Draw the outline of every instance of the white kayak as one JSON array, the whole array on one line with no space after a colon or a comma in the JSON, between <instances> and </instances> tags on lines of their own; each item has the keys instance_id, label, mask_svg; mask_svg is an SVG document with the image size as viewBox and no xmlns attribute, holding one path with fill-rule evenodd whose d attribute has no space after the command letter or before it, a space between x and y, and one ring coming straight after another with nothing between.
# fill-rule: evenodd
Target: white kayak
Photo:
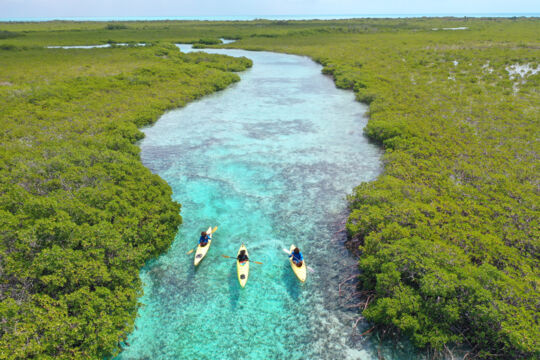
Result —
<instances>
[{"instance_id":1,"label":"white kayak","mask_svg":"<svg viewBox=\"0 0 540 360\"><path fill-rule=\"evenodd\" d=\"M241 263L241 262L237 260L236 262L237 264L237 274L239 282L242 288L244 288L247 282L249 273L249 260ZM237 258L239 253L243 250L245 250L246 256L250 256L248 254L247 249L243 243L238 251Z\"/></svg>"},{"instance_id":2,"label":"white kayak","mask_svg":"<svg viewBox=\"0 0 540 360\"><path fill-rule=\"evenodd\" d=\"M203 259L206 255L210 247L212 240L212 235L217 229L217 225L213 230L210 226L206 232L208 235L209 233L209 238L210 238L208 242L205 246L202 246L198 245L194 259L194 265L197 266Z\"/></svg>"}]
</instances>

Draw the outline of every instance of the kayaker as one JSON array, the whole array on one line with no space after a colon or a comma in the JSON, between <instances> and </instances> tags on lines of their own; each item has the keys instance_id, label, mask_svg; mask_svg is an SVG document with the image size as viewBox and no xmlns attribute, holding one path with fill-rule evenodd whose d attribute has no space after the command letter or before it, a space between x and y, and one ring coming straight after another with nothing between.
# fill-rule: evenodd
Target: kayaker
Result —
<instances>
[{"instance_id":1,"label":"kayaker","mask_svg":"<svg viewBox=\"0 0 540 360\"><path fill-rule=\"evenodd\" d=\"M241 250L237 257L237 260L241 263L245 263L243 262L249 261L249 259L247 255L245 250Z\"/></svg>"},{"instance_id":2,"label":"kayaker","mask_svg":"<svg viewBox=\"0 0 540 360\"><path fill-rule=\"evenodd\" d=\"M199 245L202 247L206 246L208 243L210 239L209 235L204 231L202 233L201 231L201 236L199 240Z\"/></svg>"},{"instance_id":3,"label":"kayaker","mask_svg":"<svg viewBox=\"0 0 540 360\"><path fill-rule=\"evenodd\" d=\"M297 246L289 256L290 257L292 257L292 261L294 262L297 267L301 267L303 263L303 258L302 254Z\"/></svg>"}]
</instances>

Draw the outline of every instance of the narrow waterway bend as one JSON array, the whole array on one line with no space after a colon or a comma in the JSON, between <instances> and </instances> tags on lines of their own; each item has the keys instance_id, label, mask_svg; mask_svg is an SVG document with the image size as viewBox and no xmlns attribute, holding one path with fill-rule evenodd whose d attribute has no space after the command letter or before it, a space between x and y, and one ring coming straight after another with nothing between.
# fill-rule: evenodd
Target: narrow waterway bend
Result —
<instances>
[{"instance_id":1,"label":"narrow waterway bend","mask_svg":"<svg viewBox=\"0 0 540 360\"><path fill-rule=\"evenodd\" d=\"M142 272L144 291L134 333L129 336L128 345L117 359L377 359L377 346L361 339L353 326L358 316L358 310L342 307L338 293L338 284L356 271L356 260L344 246L345 235L342 231L347 214L346 195L360 182L374 180L381 171L380 149L367 141L362 132L366 122L366 107L356 101L353 92L336 89L331 78L321 74L321 66L305 57L265 52L213 49L206 52L248 57L253 60L253 68L240 74L240 82L224 90L166 114L154 125L144 130L146 137L140 144L143 163L169 183L173 190L174 199L182 204L183 223L169 251L147 265ZM222 254L235 256L241 243L246 243L252 260L261 261L263 265L252 264L246 289L240 289L236 275L235 261L223 258ZM293 243L299 246L313 271L305 284L300 284L292 272L284 251ZM185 254L195 246L201 231L215 225L219 226L208 254L197 269L193 267L193 256ZM388 350L387 358L396 357L395 350ZM190 46L181 46L182 51L191 51Z\"/></svg>"}]
</instances>

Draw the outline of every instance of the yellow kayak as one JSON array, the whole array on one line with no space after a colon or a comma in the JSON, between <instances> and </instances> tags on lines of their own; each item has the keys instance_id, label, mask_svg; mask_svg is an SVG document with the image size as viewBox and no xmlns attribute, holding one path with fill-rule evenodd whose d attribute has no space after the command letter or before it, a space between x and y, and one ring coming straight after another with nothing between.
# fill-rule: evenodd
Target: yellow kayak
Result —
<instances>
[{"instance_id":1,"label":"yellow kayak","mask_svg":"<svg viewBox=\"0 0 540 360\"><path fill-rule=\"evenodd\" d=\"M297 277L301 282L305 282L307 275L307 270L306 272L307 266L305 260L302 262L302 266L298 267L292 260L292 255L289 259L291 267L293 271ZM291 255L293 251L296 247L295 245L291 245L289 254L290 253Z\"/></svg>"},{"instance_id":2,"label":"yellow kayak","mask_svg":"<svg viewBox=\"0 0 540 360\"><path fill-rule=\"evenodd\" d=\"M237 273L239 282L242 288L244 288L248 279L249 271L249 260L242 263L240 263L237 259ZM243 243L238 251L237 258L238 256L242 250L245 250L247 256L249 256L247 250L247 249Z\"/></svg>"},{"instance_id":3,"label":"yellow kayak","mask_svg":"<svg viewBox=\"0 0 540 360\"><path fill-rule=\"evenodd\" d=\"M212 235L216 230L217 232L217 225L213 230L210 226L206 232L208 235L209 233L209 238L210 238L206 246L202 247L198 245L194 259L194 265L197 266L202 260L206 255L210 247L212 240Z\"/></svg>"}]
</instances>

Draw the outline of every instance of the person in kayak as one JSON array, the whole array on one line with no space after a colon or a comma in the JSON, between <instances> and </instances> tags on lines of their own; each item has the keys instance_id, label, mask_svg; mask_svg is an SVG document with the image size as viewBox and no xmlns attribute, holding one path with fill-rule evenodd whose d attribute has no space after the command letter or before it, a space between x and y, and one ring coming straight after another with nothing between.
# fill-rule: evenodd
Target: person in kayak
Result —
<instances>
[{"instance_id":1,"label":"person in kayak","mask_svg":"<svg viewBox=\"0 0 540 360\"><path fill-rule=\"evenodd\" d=\"M210 239L209 235L204 231L202 233L201 231L201 236L199 240L199 245L202 247L206 246L208 243Z\"/></svg>"},{"instance_id":2,"label":"person in kayak","mask_svg":"<svg viewBox=\"0 0 540 360\"><path fill-rule=\"evenodd\" d=\"M247 255L245 250L241 250L237 257L237 259L240 263L244 263L248 261L249 261L249 259Z\"/></svg>"},{"instance_id":3,"label":"person in kayak","mask_svg":"<svg viewBox=\"0 0 540 360\"><path fill-rule=\"evenodd\" d=\"M292 258L293 263L298 267L301 267L303 263L303 258L302 254L297 246L289 256L289 257L293 257Z\"/></svg>"}]
</instances>

